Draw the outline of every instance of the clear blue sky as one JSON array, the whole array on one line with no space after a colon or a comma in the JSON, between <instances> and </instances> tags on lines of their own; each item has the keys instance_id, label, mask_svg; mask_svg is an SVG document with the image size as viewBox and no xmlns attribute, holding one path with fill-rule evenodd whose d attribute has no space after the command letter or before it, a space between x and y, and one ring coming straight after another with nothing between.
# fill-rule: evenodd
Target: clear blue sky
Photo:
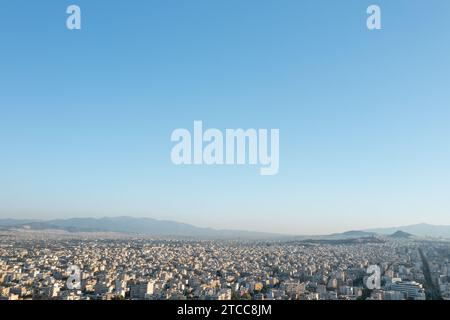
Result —
<instances>
[{"instance_id":1,"label":"clear blue sky","mask_svg":"<svg viewBox=\"0 0 450 320\"><path fill-rule=\"evenodd\" d=\"M446 0L348 1L251 0L69 1L0 1L0 218L53 218L130 215L175 220L205 226L309 234L418 223L450 224L450 2ZM194 120L203 120L205 127L226 128L280 128L280 174L270 177L260 176L256 167L177 167L170 162L171 134L175 128L191 128ZM382 31L369 31L366 27L366 7L374 2L382 7ZM66 7L75 3L82 8L82 31L66 30Z\"/></svg>"}]
</instances>

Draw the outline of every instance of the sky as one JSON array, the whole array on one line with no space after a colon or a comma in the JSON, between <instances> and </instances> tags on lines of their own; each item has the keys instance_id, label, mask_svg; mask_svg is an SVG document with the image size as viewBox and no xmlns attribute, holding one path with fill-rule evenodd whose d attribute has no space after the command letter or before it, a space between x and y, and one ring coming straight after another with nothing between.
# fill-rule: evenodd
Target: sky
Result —
<instances>
[{"instance_id":1,"label":"sky","mask_svg":"<svg viewBox=\"0 0 450 320\"><path fill-rule=\"evenodd\" d=\"M57 218L123 216L147 217L185 222L199 226L276 232L294 234L322 234L350 230L421 223L450 224L450 4L448 0L346 0L247 0L55 1L0 1L0 218ZM171 161L171 133L178 128L193 129L194 120L202 120L205 128L276 128L280 130L280 169L276 176L261 176L256 166L175 166ZM382 30L368 31L366 9L372 3L381 7ZM82 30L68 30L66 8L72 4L80 6L82 14Z\"/></svg>"}]
</instances>

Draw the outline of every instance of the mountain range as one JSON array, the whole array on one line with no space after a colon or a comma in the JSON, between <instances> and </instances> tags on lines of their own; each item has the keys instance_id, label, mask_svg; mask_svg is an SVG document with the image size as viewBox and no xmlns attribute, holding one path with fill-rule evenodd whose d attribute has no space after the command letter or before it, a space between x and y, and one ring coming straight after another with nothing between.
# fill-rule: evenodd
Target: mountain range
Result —
<instances>
[{"instance_id":1,"label":"mountain range","mask_svg":"<svg viewBox=\"0 0 450 320\"><path fill-rule=\"evenodd\" d=\"M172 221L159 220L148 218L118 217L107 217L103 218L77 218L69 219L43 220L30 220L0 219L0 229L43 230L60 230L70 232L109 232L153 236L199 237L202 238L234 238L238 239L242 238L249 239L253 239L278 238L284 236L279 234L238 230L222 230L198 227L189 224Z\"/></svg>"},{"instance_id":2,"label":"mountain range","mask_svg":"<svg viewBox=\"0 0 450 320\"><path fill-rule=\"evenodd\" d=\"M373 237L380 236L390 236L391 238L432 237L450 238L450 226L438 225L420 224L388 228L349 231L342 233L338 233L320 236L299 236L271 233L240 230L221 230L209 228L204 228L185 223L147 218L117 217L106 217L104 218L83 218L43 220L0 219L0 229L7 230L58 230L68 232L109 232L153 236L167 236L184 237L238 239L291 239L295 240L314 239L321 239L338 240Z\"/></svg>"},{"instance_id":3,"label":"mountain range","mask_svg":"<svg viewBox=\"0 0 450 320\"><path fill-rule=\"evenodd\" d=\"M423 223L417 224L412 225L395 227L385 228L381 228L365 230L367 232L371 232L376 233L382 235L387 235L392 234L398 231L406 232L415 236L424 237L435 237L450 238L450 226L446 225L434 225Z\"/></svg>"}]
</instances>

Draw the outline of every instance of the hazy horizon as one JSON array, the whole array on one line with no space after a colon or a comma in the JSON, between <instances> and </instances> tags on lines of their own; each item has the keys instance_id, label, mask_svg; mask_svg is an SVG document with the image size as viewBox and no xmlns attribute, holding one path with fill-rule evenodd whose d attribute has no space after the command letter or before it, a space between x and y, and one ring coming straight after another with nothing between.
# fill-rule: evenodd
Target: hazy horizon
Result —
<instances>
[{"instance_id":1,"label":"hazy horizon","mask_svg":"<svg viewBox=\"0 0 450 320\"><path fill-rule=\"evenodd\" d=\"M164 221L173 222L190 225L196 227L217 230L244 231L265 233L272 234L277 234L287 236L313 236L328 235L336 233L338 234L353 231L368 231L380 229L392 229L415 226L425 226L446 227L450 225L437 225L424 222L400 225L382 225L374 227L355 229L347 229L318 233L291 233L279 232L272 230L268 230L248 229L243 227L231 228L225 228L222 226L217 226L217 227L205 225L200 225L194 224L188 221L182 221L163 219L158 219L146 216L139 216L119 215L117 216L78 216L63 218L59 217L51 218L21 218L1 217L0 219L25 221L30 220L41 221L43 222L60 219L64 220L79 219L94 219L98 220L105 219L115 219L119 218L130 219L150 219L160 221Z\"/></svg>"}]
</instances>

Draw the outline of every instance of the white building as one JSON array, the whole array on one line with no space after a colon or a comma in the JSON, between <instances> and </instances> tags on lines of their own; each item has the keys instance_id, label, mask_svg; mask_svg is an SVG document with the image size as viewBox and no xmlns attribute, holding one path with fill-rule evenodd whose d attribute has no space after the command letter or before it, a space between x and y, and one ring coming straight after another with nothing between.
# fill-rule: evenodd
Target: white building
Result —
<instances>
[{"instance_id":1,"label":"white building","mask_svg":"<svg viewBox=\"0 0 450 320\"><path fill-rule=\"evenodd\" d=\"M414 281L396 281L398 282L393 282L390 286L390 290L393 291L397 291L405 294L406 298L409 299L414 299L421 300L425 298L425 293L423 288L422 285Z\"/></svg>"}]
</instances>

